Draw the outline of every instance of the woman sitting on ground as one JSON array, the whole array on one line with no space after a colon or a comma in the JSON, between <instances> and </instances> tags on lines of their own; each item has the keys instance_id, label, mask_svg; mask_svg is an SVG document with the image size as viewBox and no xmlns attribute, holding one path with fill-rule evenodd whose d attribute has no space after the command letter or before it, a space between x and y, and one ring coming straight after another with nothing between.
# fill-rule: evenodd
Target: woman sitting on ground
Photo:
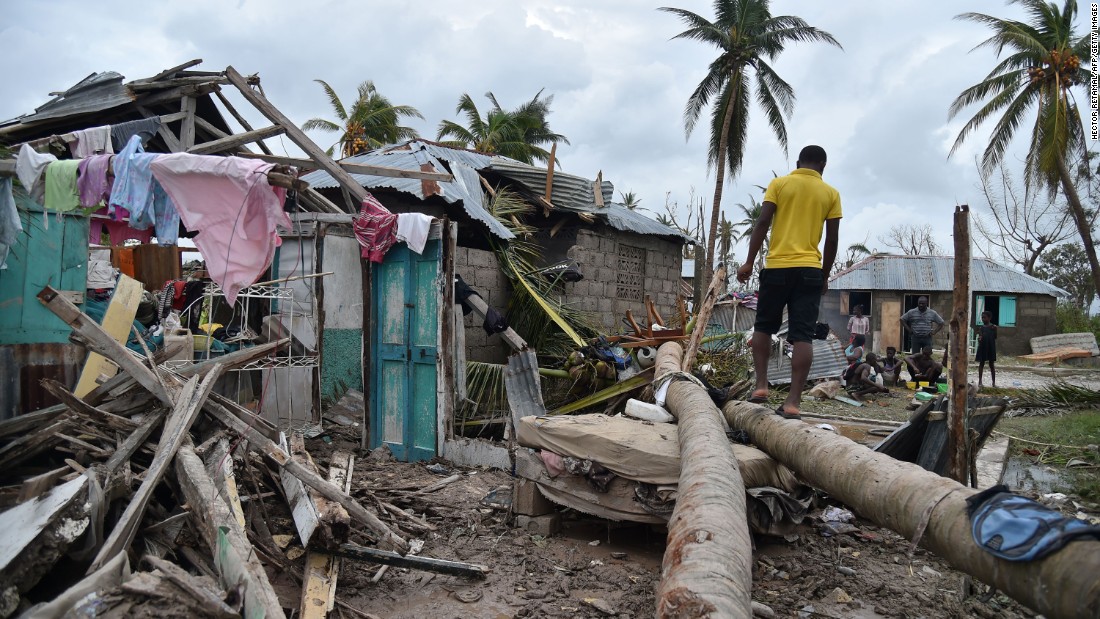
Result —
<instances>
[{"instance_id":1,"label":"woman sitting on ground","mask_svg":"<svg viewBox=\"0 0 1100 619\"><path fill-rule=\"evenodd\" d=\"M858 334L854 336L852 343L845 348L844 353L848 364L842 374L841 379L842 384L847 384L852 380L852 376L857 366L861 363L864 352L865 335Z\"/></svg>"}]
</instances>

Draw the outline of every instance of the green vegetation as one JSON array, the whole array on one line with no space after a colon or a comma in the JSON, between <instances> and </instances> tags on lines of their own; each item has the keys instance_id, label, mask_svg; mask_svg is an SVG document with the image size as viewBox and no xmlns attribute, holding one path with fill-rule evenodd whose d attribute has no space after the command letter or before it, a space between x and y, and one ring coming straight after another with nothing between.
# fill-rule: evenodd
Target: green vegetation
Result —
<instances>
[{"instance_id":1,"label":"green vegetation","mask_svg":"<svg viewBox=\"0 0 1100 619\"><path fill-rule=\"evenodd\" d=\"M1057 329L1059 333L1073 333L1092 332L1100 341L1100 315L1090 317L1085 310L1071 303L1059 303L1056 310Z\"/></svg>"},{"instance_id":2,"label":"green vegetation","mask_svg":"<svg viewBox=\"0 0 1100 619\"><path fill-rule=\"evenodd\" d=\"M437 139L451 138L441 143L458 148L470 148L479 152L504 156L529 164L549 162L550 151L545 148L559 143L570 144L566 137L551 131L547 121L553 96L542 97L541 89L531 100L510 111L501 106L492 92L485 93L492 105L483 118L471 96L464 93L460 98L455 111L465 116L466 126L447 120L440 122Z\"/></svg>"},{"instance_id":3,"label":"green vegetation","mask_svg":"<svg viewBox=\"0 0 1100 619\"><path fill-rule=\"evenodd\" d=\"M721 201L726 170L734 177L740 172L746 150L751 91L755 81L755 99L764 112L769 126L786 153L789 144L784 118L792 114L795 99L794 88L781 78L770 66L790 43L821 42L841 47L838 41L829 33L811 26L797 16L772 16L769 0L714 0L714 22L685 9L663 7L659 10L675 14L689 28L673 38L691 39L718 49L719 55L710 63L707 73L689 98L684 111L685 133L690 136L704 108L712 105L708 162L715 166L716 180L709 227L704 277L708 282L713 270ZM755 80L751 79L749 69L755 73Z\"/></svg>"},{"instance_id":4,"label":"green vegetation","mask_svg":"<svg viewBox=\"0 0 1100 619\"><path fill-rule=\"evenodd\" d=\"M987 26L994 33L977 47L990 47L1002 58L981 82L964 90L949 107L949 119L975 104L981 106L959 133L950 154L954 154L972 132L987 121L998 115L982 159L982 167L987 173L1003 160L1007 148L1019 128L1031 135L1025 159L1025 185L1030 189L1045 189L1053 193L1061 188L1067 200L1069 211L1078 231L1095 290L1100 290L1100 267L1092 237L1092 222L1079 197L1069 165L1086 156L1086 135L1074 93L1083 94L1090 77L1088 68L1090 57L1089 34L1080 35L1075 29L1078 7L1077 0L1066 0L1061 9L1053 2L1042 0L1009 0L1023 8L1028 17L1027 21L1006 20L985 14L969 12L959 15L959 19ZM1027 128L1025 118L1034 109L1035 123Z\"/></svg>"},{"instance_id":5,"label":"green vegetation","mask_svg":"<svg viewBox=\"0 0 1100 619\"><path fill-rule=\"evenodd\" d=\"M345 157L361 153L371 149L405 140L419 137L417 130L400 125L401 119L407 117L423 118L420 112L412 106L394 105L378 92L372 81L364 81L358 88L357 97L348 111L335 91L326 81L313 80L320 84L328 97L338 122L319 118L308 119L302 126L303 130L319 130L342 133L338 142L326 151L331 157L336 147L340 146L340 155Z\"/></svg>"}]
</instances>

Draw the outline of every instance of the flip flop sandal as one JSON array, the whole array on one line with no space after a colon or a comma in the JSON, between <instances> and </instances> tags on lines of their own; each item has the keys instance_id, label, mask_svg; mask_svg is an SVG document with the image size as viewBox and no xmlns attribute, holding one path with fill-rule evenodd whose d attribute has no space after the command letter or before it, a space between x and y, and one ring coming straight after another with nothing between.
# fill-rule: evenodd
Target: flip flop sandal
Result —
<instances>
[{"instance_id":1,"label":"flip flop sandal","mask_svg":"<svg viewBox=\"0 0 1100 619\"><path fill-rule=\"evenodd\" d=\"M783 406L781 404L775 411L777 415L778 415L785 419L794 420L800 420L801 418L800 413L792 413L785 411Z\"/></svg>"},{"instance_id":2,"label":"flip flop sandal","mask_svg":"<svg viewBox=\"0 0 1100 619\"><path fill-rule=\"evenodd\" d=\"M765 404L768 400L768 396L750 395L746 402L757 404Z\"/></svg>"}]
</instances>

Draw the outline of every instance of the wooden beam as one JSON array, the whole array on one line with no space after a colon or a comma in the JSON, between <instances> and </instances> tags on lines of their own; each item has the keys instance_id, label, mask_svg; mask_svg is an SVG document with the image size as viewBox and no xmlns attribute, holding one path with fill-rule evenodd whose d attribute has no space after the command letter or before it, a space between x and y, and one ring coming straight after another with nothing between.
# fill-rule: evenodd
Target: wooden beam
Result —
<instances>
[{"instance_id":1,"label":"wooden beam","mask_svg":"<svg viewBox=\"0 0 1100 619\"><path fill-rule=\"evenodd\" d=\"M109 476L113 476L143 445L152 432L163 420L165 416L163 408L149 412L137 430L130 433L122 444L115 451L107 461L104 466Z\"/></svg>"},{"instance_id":2,"label":"wooden beam","mask_svg":"<svg viewBox=\"0 0 1100 619\"><path fill-rule=\"evenodd\" d=\"M232 150L238 147L264 138L276 136L286 132L283 127L275 125L268 127L199 144L194 145L186 149L186 152L193 154L203 154L218 153Z\"/></svg>"},{"instance_id":3,"label":"wooden beam","mask_svg":"<svg viewBox=\"0 0 1100 619\"><path fill-rule=\"evenodd\" d=\"M167 123L182 119L187 115L183 112L180 112L163 116L159 116L151 111L146 107L142 105L135 106L144 118L149 118L160 117L161 123L158 127L157 132L167 147L171 152L182 152L182 144L172 131L167 127Z\"/></svg>"},{"instance_id":4,"label":"wooden beam","mask_svg":"<svg viewBox=\"0 0 1100 619\"><path fill-rule=\"evenodd\" d=\"M102 320L102 327L116 342L123 343L128 339L144 290L142 283L121 273ZM78 397L83 397L93 390L98 383L116 374L119 367L102 355L91 351L81 371L80 377L73 392Z\"/></svg>"},{"instance_id":5,"label":"wooden beam","mask_svg":"<svg viewBox=\"0 0 1100 619\"><path fill-rule=\"evenodd\" d=\"M202 610L217 619L231 619L241 615L230 607L220 598L203 585L193 576L175 564L152 555L147 555L142 559L152 567L159 570L171 581L197 601Z\"/></svg>"},{"instance_id":6,"label":"wooden beam","mask_svg":"<svg viewBox=\"0 0 1100 619\"><path fill-rule=\"evenodd\" d=\"M454 181L454 177L448 173L432 172L362 164L347 162L334 162L349 173L398 178L415 179L444 182ZM276 164L290 165L309 170L321 169L319 163L310 159L298 158L252 153L243 153L237 156L247 158L258 159Z\"/></svg>"},{"instance_id":7,"label":"wooden beam","mask_svg":"<svg viewBox=\"0 0 1100 619\"><path fill-rule=\"evenodd\" d=\"M519 351L525 350L528 346L526 342L509 326L506 330L500 333L501 336L514 350ZM480 318L484 319L488 309L487 304L479 295L475 294L467 297L466 302Z\"/></svg>"},{"instance_id":8,"label":"wooden beam","mask_svg":"<svg viewBox=\"0 0 1100 619\"><path fill-rule=\"evenodd\" d=\"M183 150L189 149L195 145L195 122L196 100L193 96L184 96L181 101L181 112L187 114L182 121L180 132L180 140Z\"/></svg>"},{"instance_id":9,"label":"wooden beam","mask_svg":"<svg viewBox=\"0 0 1100 619\"><path fill-rule=\"evenodd\" d=\"M215 126L201 116L195 115L194 118L195 125L213 135L217 139L229 137L230 135Z\"/></svg>"},{"instance_id":10,"label":"wooden beam","mask_svg":"<svg viewBox=\"0 0 1100 619\"><path fill-rule=\"evenodd\" d=\"M706 327L718 295L718 290L725 280L726 274L726 268L724 263L713 276L707 291L696 315L695 326L683 355L682 366L682 371L690 373L694 364L701 343L706 331Z\"/></svg>"},{"instance_id":11,"label":"wooden beam","mask_svg":"<svg viewBox=\"0 0 1100 619\"><path fill-rule=\"evenodd\" d=\"M207 411L230 430L244 436L258 451L325 497L342 505L352 517L366 525L382 543L393 547L400 551L406 551L408 546L406 541L395 533L381 520L334 484L325 480L318 475L294 461L273 441L223 408L208 407Z\"/></svg>"},{"instance_id":12,"label":"wooden beam","mask_svg":"<svg viewBox=\"0 0 1100 619\"><path fill-rule=\"evenodd\" d=\"M261 94L251 88L244 78L230 65L226 70L226 77L241 93L252 104L269 120L284 129L288 138L300 148L326 171L346 190L354 197L357 202L361 202L367 198L368 192L355 181L303 132L274 106Z\"/></svg>"},{"instance_id":13,"label":"wooden beam","mask_svg":"<svg viewBox=\"0 0 1100 619\"><path fill-rule=\"evenodd\" d=\"M40 383L44 389L76 413L105 425L115 430L130 433L140 425L128 418L104 411L83 401L57 381L52 379L42 379Z\"/></svg>"},{"instance_id":14,"label":"wooden beam","mask_svg":"<svg viewBox=\"0 0 1100 619\"><path fill-rule=\"evenodd\" d=\"M174 402L153 372L145 366L121 344L113 339L102 327L89 317L51 286L47 286L36 296L45 306L79 334L89 348L111 359L165 404L173 406Z\"/></svg>"},{"instance_id":15,"label":"wooden beam","mask_svg":"<svg viewBox=\"0 0 1100 619\"><path fill-rule=\"evenodd\" d=\"M330 548L346 541L350 532L350 515L342 506L327 499L311 489L307 491L303 486L304 496L300 496L293 506L295 523L303 546L309 546L315 535L321 546ZM288 445L290 458L317 474L317 469L305 446L304 437L299 434L292 434L289 438ZM282 481L289 499L298 486L302 486L301 481L290 475L283 474Z\"/></svg>"},{"instance_id":16,"label":"wooden beam","mask_svg":"<svg viewBox=\"0 0 1100 619\"><path fill-rule=\"evenodd\" d=\"M598 172L598 173L593 185L594 197L595 205L601 208L605 207L604 199L602 193L602 170Z\"/></svg>"},{"instance_id":17,"label":"wooden beam","mask_svg":"<svg viewBox=\"0 0 1100 619\"><path fill-rule=\"evenodd\" d=\"M316 550L308 550L303 577L302 597L300 607L300 618L305 619L324 619L333 608L335 603L335 593L340 567L341 559L329 553ZM328 479L346 492L350 492L354 458L350 452L338 451L331 456Z\"/></svg>"},{"instance_id":18,"label":"wooden beam","mask_svg":"<svg viewBox=\"0 0 1100 619\"><path fill-rule=\"evenodd\" d=\"M218 99L226 109L237 121L245 131L252 131L253 127L236 109L220 90L215 92ZM272 155L272 151L267 147L263 140L256 141L256 144L265 154Z\"/></svg>"},{"instance_id":19,"label":"wooden beam","mask_svg":"<svg viewBox=\"0 0 1100 619\"><path fill-rule=\"evenodd\" d=\"M211 76L191 76L187 77L183 77L144 82L135 81L125 84L127 88L136 93L188 86L194 86L210 84L224 84L228 81L223 77Z\"/></svg>"},{"instance_id":20,"label":"wooden beam","mask_svg":"<svg viewBox=\"0 0 1100 619\"><path fill-rule=\"evenodd\" d=\"M552 196L553 178L555 169L556 157L556 142L553 143L548 162L544 198L548 202L552 202Z\"/></svg>"},{"instance_id":21,"label":"wooden beam","mask_svg":"<svg viewBox=\"0 0 1100 619\"><path fill-rule=\"evenodd\" d=\"M480 565L440 559L408 555L403 556L398 554L348 543L340 546L334 553L339 556L356 560L365 561L378 564L415 569L450 575L472 578L485 578L488 573L488 567Z\"/></svg>"},{"instance_id":22,"label":"wooden beam","mask_svg":"<svg viewBox=\"0 0 1100 619\"><path fill-rule=\"evenodd\" d=\"M229 506L238 523L243 529L247 526L235 479L234 463L227 439L224 436L217 441L204 458L208 474L217 488L222 498Z\"/></svg>"},{"instance_id":23,"label":"wooden beam","mask_svg":"<svg viewBox=\"0 0 1100 619\"><path fill-rule=\"evenodd\" d=\"M969 477L968 438L966 434L968 406L968 382L967 378L968 360L967 344L969 324L971 249L968 205L956 206L954 217L954 285L952 295L952 311L949 319L950 339L949 345L951 398L949 402L946 447L948 461L947 476L965 486Z\"/></svg>"},{"instance_id":24,"label":"wooden beam","mask_svg":"<svg viewBox=\"0 0 1100 619\"><path fill-rule=\"evenodd\" d=\"M173 75L179 72L201 64L202 59L194 59L165 70L149 78L135 80L130 84L137 83L143 83L154 82Z\"/></svg>"},{"instance_id":25,"label":"wooden beam","mask_svg":"<svg viewBox=\"0 0 1100 619\"><path fill-rule=\"evenodd\" d=\"M264 617L268 619L285 616L280 602L245 532L220 496L213 482L207 474L203 464L188 441L181 445L176 457L177 479L186 501L192 508L192 517L214 560L220 583L228 591L243 590L245 617Z\"/></svg>"},{"instance_id":26,"label":"wooden beam","mask_svg":"<svg viewBox=\"0 0 1100 619\"><path fill-rule=\"evenodd\" d=\"M68 411L68 407L62 404L58 404L53 406L5 420L0 421L0 438L23 433L48 423Z\"/></svg>"},{"instance_id":27,"label":"wooden beam","mask_svg":"<svg viewBox=\"0 0 1100 619\"><path fill-rule=\"evenodd\" d=\"M27 567L12 564L35 539L68 508L84 498L88 477L83 475L55 488L45 495L36 500L24 502L0 513L0 574L11 576L9 566L14 568Z\"/></svg>"},{"instance_id":28,"label":"wooden beam","mask_svg":"<svg viewBox=\"0 0 1100 619\"><path fill-rule=\"evenodd\" d=\"M176 406L167 419L153 460L146 472L144 479L86 573L93 573L116 554L127 550L135 535L153 491L160 482L183 441L188 438L190 428L198 416L217 379L221 376L223 366L217 365L199 385L197 377L192 378L180 393Z\"/></svg>"}]
</instances>

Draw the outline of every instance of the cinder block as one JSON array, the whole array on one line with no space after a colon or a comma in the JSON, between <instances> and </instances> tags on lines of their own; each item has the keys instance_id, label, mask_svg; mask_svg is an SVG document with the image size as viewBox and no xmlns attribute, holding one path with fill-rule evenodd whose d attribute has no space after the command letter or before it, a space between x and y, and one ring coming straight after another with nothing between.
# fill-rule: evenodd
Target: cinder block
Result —
<instances>
[{"instance_id":1,"label":"cinder block","mask_svg":"<svg viewBox=\"0 0 1100 619\"><path fill-rule=\"evenodd\" d=\"M537 487L536 482L522 478L517 478L514 483L512 499L512 509L515 514L530 516L540 516L554 511L554 505L541 494Z\"/></svg>"},{"instance_id":2,"label":"cinder block","mask_svg":"<svg viewBox=\"0 0 1100 619\"><path fill-rule=\"evenodd\" d=\"M521 515L517 516L515 521L517 528L520 528L531 534L541 535L545 537L549 537L561 530L561 515L556 512L538 516L529 516Z\"/></svg>"}]
</instances>

